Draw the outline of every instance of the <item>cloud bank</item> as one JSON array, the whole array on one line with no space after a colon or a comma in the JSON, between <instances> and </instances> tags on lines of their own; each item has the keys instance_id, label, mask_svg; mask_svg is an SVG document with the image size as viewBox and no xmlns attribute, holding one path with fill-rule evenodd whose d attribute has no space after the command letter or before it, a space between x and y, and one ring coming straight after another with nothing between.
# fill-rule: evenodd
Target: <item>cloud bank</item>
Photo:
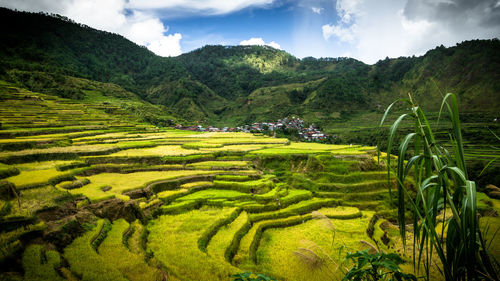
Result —
<instances>
[{"instance_id":1,"label":"cloud bank","mask_svg":"<svg viewBox=\"0 0 500 281\"><path fill-rule=\"evenodd\" d=\"M173 10L177 12L208 15L220 15L238 11L245 8L254 7L260 7L272 4L275 0L165 0L128 0L127 8L141 10Z\"/></svg>"},{"instance_id":2,"label":"cloud bank","mask_svg":"<svg viewBox=\"0 0 500 281\"><path fill-rule=\"evenodd\" d=\"M338 0L336 4L336 22L323 25L321 29L324 40L341 44L345 44L344 48L349 50L351 55L368 63L373 63L387 56L395 57L400 56L420 55L440 44L450 46L465 40L492 38L500 36L500 0L409 0L405 1L397 0L366 1L362 0Z\"/></svg>"},{"instance_id":3,"label":"cloud bank","mask_svg":"<svg viewBox=\"0 0 500 281\"><path fill-rule=\"evenodd\" d=\"M240 44L241 45L255 45L264 46L264 45L272 47L276 49L280 49L281 51L281 46L277 43L273 41L267 43L261 38L249 38L251 39L241 41Z\"/></svg>"}]
</instances>

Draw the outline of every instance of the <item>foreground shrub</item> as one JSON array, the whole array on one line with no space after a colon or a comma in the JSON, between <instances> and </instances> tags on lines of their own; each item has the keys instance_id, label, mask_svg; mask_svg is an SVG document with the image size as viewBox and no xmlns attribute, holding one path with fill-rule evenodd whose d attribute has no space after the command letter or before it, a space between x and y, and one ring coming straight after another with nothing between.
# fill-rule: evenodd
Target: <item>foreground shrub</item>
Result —
<instances>
[{"instance_id":1,"label":"foreground shrub","mask_svg":"<svg viewBox=\"0 0 500 281\"><path fill-rule=\"evenodd\" d=\"M355 280L353 281L370 280L374 281L379 280L409 280L416 281L417 279L413 274L404 274L399 266L403 261L399 255L392 253L387 254L382 252L378 252L374 254L370 254L367 249L353 253L347 255L345 258L350 259L354 262L354 266L348 271L342 280L347 281Z\"/></svg>"},{"instance_id":2,"label":"foreground shrub","mask_svg":"<svg viewBox=\"0 0 500 281\"><path fill-rule=\"evenodd\" d=\"M452 125L450 136L452 152L448 151L444 146L437 143L430 125L422 109L410 98L404 101L411 108L409 113L402 114L392 125L389 132L387 150L387 165L389 182L392 169L390 156L398 128L404 118L408 117L413 118L414 130L403 138L398 149L396 176L397 182L398 219L403 246L406 240L406 226L407 222L406 213L408 208L413 217L414 257L414 263L419 266L423 262L426 272L426 278L429 279L429 269L433 265L431 257L437 254L442 264L435 264L446 280L474 280L479 279L498 280L498 263L488 250L479 226L477 204L476 182L470 180L467 173L457 99L454 94L447 94L443 99L441 109L447 108ZM409 174L414 175L416 184L416 195L413 195L405 184L405 180ZM388 107L380 124L382 125L387 115L394 103ZM436 230L438 219L443 221L442 230ZM405 158L411 150L413 155L409 159ZM446 216L447 210L451 210L452 216ZM447 241L442 241L445 236Z\"/></svg>"}]
</instances>

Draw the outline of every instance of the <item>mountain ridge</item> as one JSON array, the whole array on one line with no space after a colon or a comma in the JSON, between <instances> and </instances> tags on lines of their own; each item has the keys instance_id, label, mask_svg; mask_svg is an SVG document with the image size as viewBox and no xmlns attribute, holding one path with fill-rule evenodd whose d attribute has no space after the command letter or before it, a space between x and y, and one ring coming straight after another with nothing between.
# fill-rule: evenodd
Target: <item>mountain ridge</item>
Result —
<instances>
[{"instance_id":1,"label":"mountain ridge","mask_svg":"<svg viewBox=\"0 0 500 281\"><path fill-rule=\"evenodd\" d=\"M466 41L449 48L440 46L419 57L403 57L381 60L371 66L351 58L297 58L284 51L265 46L206 46L178 56L166 58L157 56L144 47L135 44L119 35L93 29L60 16L19 12L0 8L3 40L0 44L0 79L38 91L50 91L54 94L77 99L83 95L81 91L66 85L64 77L75 77L115 84L135 94L146 102L162 105L170 109L174 115L189 122L213 123L219 125L239 125L268 118L274 120L288 114L300 115L307 121L323 125L348 119L352 112L379 111L392 101L409 93L422 105L432 110L438 110L435 100L444 92L455 91L461 100L461 109L468 111L494 111L499 107L500 75L497 70L500 66L500 43L498 39Z\"/></svg>"}]
</instances>

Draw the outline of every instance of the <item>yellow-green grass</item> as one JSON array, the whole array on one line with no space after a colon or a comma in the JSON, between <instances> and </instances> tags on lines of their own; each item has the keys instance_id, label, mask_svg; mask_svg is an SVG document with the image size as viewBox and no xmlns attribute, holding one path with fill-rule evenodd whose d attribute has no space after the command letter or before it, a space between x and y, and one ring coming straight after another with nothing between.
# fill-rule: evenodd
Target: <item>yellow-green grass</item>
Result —
<instances>
[{"instance_id":1,"label":"yellow-green grass","mask_svg":"<svg viewBox=\"0 0 500 281\"><path fill-rule=\"evenodd\" d=\"M234 189L245 192L251 192L266 193L274 187L274 182L271 180L276 177L273 175L264 175L261 179L248 181L241 181L243 182L236 181L232 181L214 180L213 183L215 188L226 189Z\"/></svg>"},{"instance_id":2,"label":"yellow-green grass","mask_svg":"<svg viewBox=\"0 0 500 281\"><path fill-rule=\"evenodd\" d=\"M74 139L85 136L94 135L101 135L111 131L112 130L85 130L83 131L65 133L47 134L46 134L30 136L20 136L16 138L19 139L38 139L42 138L57 139Z\"/></svg>"},{"instance_id":3,"label":"yellow-green grass","mask_svg":"<svg viewBox=\"0 0 500 281\"><path fill-rule=\"evenodd\" d=\"M100 233L105 221L103 220L99 220L96 227L91 230L86 232L83 236L76 238L69 246L64 249L64 256L70 265L71 271L82 277L81 280L85 281L114 280L120 280L125 281L127 280L115 266L110 266L108 261L97 253L91 244Z\"/></svg>"},{"instance_id":4,"label":"yellow-green grass","mask_svg":"<svg viewBox=\"0 0 500 281\"><path fill-rule=\"evenodd\" d=\"M208 143L204 141L202 142L189 142L182 145L183 148L188 149L192 149L209 148L214 148L223 147L223 144L212 143Z\"/></svg>"},{"instance_id":5,"label":"yellow-green grass","mask_svg":"<svg viewBox=\"0 0 500 281\"><path fill-rule=\"evenodd\" d=\"M342 154L353 155L362 154L366 154L366 151L361 150L362 147L355 146L351 147L346 145L337 145L314 143L291 142L290 145L276 147L258 150L253 151L249 153L256 154L268 155L291 154L310 154L323 153Z\"/></svg>"},{"instance_id":6,"label":"yellow-green grass","mask_svg":"<svg viewBox=\"0 0 500 281\"><path fill-rule=\"evenodd\" d=\"M359 214L361 218L361 213L359 209L355 207L343 206L337 206L335 207L330 207L318 209L317 212L318 212L330 218L335 218L350 217L355 216Z\"/></svg>"},{"instance_id":7,"label":"yellow-green grass","mask_svg":"<svg viewBox=\"0 0 500 281\"><path fill-rule=\"evenodd\" d=\"M13 253L8 250L18 250L23 248L20 242L20 239L30 233L35 232L40 232L47 228L46 224L43 221L36 224L31 224L21 227L15 229L11 231L6 231L4 228L0 234L0 260L3 261L11 254Z\"/></svg>"},{"instance_id":8,"label":"yellow-green grass","mask_svg":"<svg viewBox=\"0 0 500 281\"><path fill-rule=\"evenodd\" d=\"M500 200L491 198L484 193L478 191L477 196L477 202L478 208L480 208L493 211L485 212L489 216L482 216L479 221L481 229L488 247L487 247L490 252L497 260L500 259L500 206ZM496 211L496 216L492 213Z\"/></svg>"},{"instance_id":9,"label":"yellow-green grass","mask_svg":"<svg viewBox=\"0 0 500 281\"><path fill-rule=\"evenodd\" d=\"M379 190L388 188L388 184L387 180L368 180L359 182L351 183L324 183L318 184L319 190L324 191L332 191L355 192L366 192Z\"/></svg>"},{"instance_id":10,"label":"yellow-green grass","mask_svg":"<svg viewBox=\"0 0 500 281\"><path fill-rule=\"evenodd\" d=\"M178 145L162 145L150 148L128 149L107 155L111 157L126 156L132 157L143 156L176 156L185 155L200 154L200 150L189 149L185 149Z\"/></svg>"},{"instance_id":11,"label":"yellow-green grass","mask_svg":"<svg viewBox=\"0 0 500 281\"><path fill-rule=\"evenodd\" d=\"M192 182L186 183L181 185L180 188L184 189L188 189L203 186L212 186L213 184L212 182L208 181L194 181L196 182Z\"/></svg>"},{"instance_id":12,"label":"yellow-green grass","mask_svg":"<svg viewBox=\"0 0 500 281\"><path fill-rule=\"evenodd\" d=\"M251 222L255 222L265 220L283 218L298 215L309 213L324 206L330 206L334 205L338 202L333 199L327 199L313 198L309 200L304 200L294 204L288 206L282 209L275 211L252 214L249 217ZM339 219L344 217L349 218L354 217L361 214L357 208L351 208L351 212L336 213L333 211L330 211L336 214L329 214L332 216L336 215ZM354 211L354 209L358 211Z\"/></svg>"},{"instance_id":13,"label":"yellow-green grass","mask_svg":"<svg viewBox=\"0 0 500 281\"><path fill-rule=\"evenodd\" d=\"M284 205L290 204L313 197L311 192L307 190L297 189L289 189L287 195L283 197L280 198L280 204L286 204Z\"/></svg>"},{"instance_id":14,"label":"yellow-green grass","mask_svg":"<svg viewBox=\"0 0 500 281\"><path fill-rule=\"evenodd\" d=\"M28 149L19 151L9 152L0 152L0 158L7 158L12 156L16 156L18 157L34 155L41 154L74 153L104 153L113 149L117 149L117 146L110 144L98 144L94 145L80 145L60 147L55 147L36 149Z\"/></svg>"},{"instance_id":15,"label":"yellow-green grass","mask_svg":"<svg viewBox=\"0 0 500 281\"><path fill-rule=\"evenodd\" d=\"M222 147L216 148L199 148L198 151L205 152L219 152L223 151L234 152L245 152L275 147L280 147L284 145L280 144L240 144L238 145L227 145Z\"/></svg>"},{"instance_id":16,"label":"yellow-green grass","mask_svg":"<svg viewBox=\"0 0 500 281\"><path fill-rule=\"evenodd\" d=\"M149 256L144 248L146 246L145 243L146 233L145 228L138 219L130 224L131 229L130 230L131 233L127 241L127 245L129 250L134 254L141 257L144 260L148 259L148 264L150 267L161 268L161 264L158 262L156 258ZM181 280L169 272L167 272L160 268L160 273L162 274L162 278L156 280L180 281ZM156 269L150 269L156 271Z\"/></svg>"},{"instance_id":17,"label":"yellow-green grass","mask_svg":"<svg viewBox=\"0 0 500 281\"><path fill-rule=\"evenodd\" d=\"M287 194L284 196L279 198L276 202L272 202L269 204L265 205L252 202L242 202L235 205L239 206L244 207L244 209L250 212L262 212L262 210L274 210L288 206L288 205L312 198L312 194L310 190L294 189L290 189L288 190L284 189L278 192L280 196ZM259 195L255 195L255 199L260 199Z\"/></svg>"},{"instance_id":18,"label":"yellow-green grass","mask_svg":"<svg viewBox=\"0 0 500 281\"><path fill-rule=\"evenodd\" d=\"M259 225L264 223L268 221L261 221L252 225L248 232L241 238L238 249L232 261L234 265L240 268L249 269L251 270L254 269L253 265L249 258L250 251L250 247L259 228Z\"/></svg>"},{"instance_id":19,"label":"yellow-green grass","mask_svg":"<svg viewBox=\"0 0 500 281\"><path fill-rule=\"evenodd\" d=\"M206 229L210 227L214 221L228 217L234 210L234 208L226 208L222 209L205 207L200 209L173 216L169 215L163 215L152 221L147 226L149 233L147 246L153 253L155 257L177 276L181 276L186 280L207 280L211 281L216 280L230 280L230 276L240 271L227 263L221 262L221 260L212 258L198 248L198 241Z\"/></svg>"},{"instance_id":20,"label":"yellow-green grass","mask_svg":"<svg viewBox=\"0 0 500 281\"><path fill-rule=\"evenodd\" d=\"M491 217L493 216L486 216L479 219L479 223L485 239L488 251L493 255L497 260L500 259L500 234L499 236L500 230L500 216ZM495 209L500 213L500 208ZM500 200L495 200L498 201Z\"/></svg>"},{"instance_id":21,"label":"yellow-green grass","mask_svg":"<svg viewBox=\"0 0 500 281\"><path fill-rule=\"evenodd\" d=\"M174 196L178 196L176 195L184 193L189 192L189 190L184 188L180 188L182 189L172 190L167 190L157 193L157 198L162 199L168 198Z\"/></svg>"},{"instance_id":22,"label":"yellow-green grass","mask_svg":"<svg viewBox=\"0 0 500 281\"><path fill-rule=\"evenodd\" d=\"M19 207L17 200L15 199L11 201L11 210L8 216L32 216L38 211L49 208L54 207L59 205L63 199L69 195L67 191L62 191L52 186L47 185L42 187L31 189L23 190L20 197L20 201L21 205Z\"/></svg>"},{"instance_id":23,"label":"yellow-green grass","mask_svg":"<svg viewBox=\"0 0 500 281\"><path fill-rule=\"evenodd\" d=\"M360 243L361 240L370 241L365 231L374 212L365 212L361 218L346 220L324 219L314 219L301 224L285 228L268 229L263 234L257 254L257 270L282 280L302 281L333 280L341 279L343 275L337 268L347 251L354 251L363 249L368 247ZM316 258L311 252L315 253L320 258ZM327 255L334 261L330 261Z\"/></svg>"},{"instance_id":24,"label":"yellow-green grass","mask_svg":"<svg viewBox=\"0 0 500 281\"><path fill-rule=\"evenodd\" d=\"M145 250L143 247L143 239L144 231L145 231L144 227L140 222L138 219L130 224L130 226L133 232L130 236L127 241L128 249L134 254L143 256L143 259L145 256Z\"/></svg>"},{"instance_id":25,"label":"yellow-green grass","mask_svg":"<svg viewBox=\"0 0 500 281\"><path fill-rule=\"evenodd\" d=\"M132 136L132 134L127 132L109 132L111 133L97 134L99 135L88 136L75 138L74 137L73 142L81 142L97 140L105 140L118 138L122 138L130 136Z\"/></svg>"},{"instance_id":26,"label":"yellow-green grass","mask_svg":"<svg viewBox=\"0 0 500 281\"><path fill-rule=\"evenodd\" d=\"M385 231L381 228L381 224L386 223L386 224L390 224L390 222L389 222L384 219L378 219L373 226L373 234L372 239L376 241L377 241L379 247L381 251L389 252L390 250L391 252L390 247L395 247L395 240L393 239L389 240L389 242L387 246L382 240L383 235L384 237ZM394 228L389 230L391 233L390 235L388 231L387 237L400 235L399 234L399 230L395 225Z\"/></svg>"},{"instance_id":27,"label":"yellow-green grass","mask_svg":"<svg viewBox=\"0 0 500 281\"><path fill-rule=\"evenodd\" d=\"M333 182L346 183L351 183L364 181L369 180L376 180L383 179L387 180L387 171L354 171L356 172L351 172L347 174L340 174L332 172L316 172L310 175L310 177L319 183L329 183ZM391 177L395 177L394 173Z\"/></svg>"},{"instance_id":28,"label":"yellow-green grass","mask_svg":"<svg viewBox=\"0 0 500 281\"><path fill-rule=\"evenodd\" d=\"M50 179L56 177L65 173L66 172L57 171L56 166L62 164L68 164L72 161L45 161L41 162L33 162L8 166L6 167L13 167L19 170L20 174L4 179L13 183L18 187L21 188L33 186L39 186L44 184L48 184Z\"/></svg>"},{"instance_id":29,"label":"yellow-green grass","mask_svg":"<svg viewBox=\"0 0 500 281\"><path fill-rule=\"evenodd\" d=\"M111 267L117 268L128 280L149 280L153 281L158 280L161 278L159 270L151 267L146 263L143 256L133 253L127 249L123 243L123 235L129 228L129 223L123 219L120 219L113 222L112 229L108 232L106 237L98 248L98 253L102 256L104 261Z\"/></svg>"},{"instance_id":30,"label":"yellow-green grass","mask_svg":"<svg viewBox=\"0 0 500 281\"><path fill-rule=\"evenodd\" d=\"M47 138L28 139L12 138L10 139L0 139L0 146L1 144L20 143L32 143L45 142L49 142L54 140L55 139Z\"/></svg>"},{"instance_id":31,"label":"yellow-green grass","mask_svg":"<svg viewBox=\"0 0 500 281\"><path fill-rule=\"evenodd\" d=\"M206 189L192 193L188 195L178 198L177 201L189 201L194 200L215 199L226 199L230 200L247 199L251 198L250 194L232 190L207 189Z\"/></svg>"},{"instance_id":32,"label":"yellow-green grass","mask_svg":"<svg viewBox=\"0 0 500 281\"><path fill-rule=\"evenodd\" d=\"M27 281L54 280L52 281L65 280L59 276L55 269L59 267L61 262L60 256L58 252L53 250L45 250L43 245L38 245L34 244L27 247L23 255L22 260L23 268L25 272L24 276L24 280Z\"/></svg>"},{"instance_id":33,"label":"yellow-green grass","mask_svg":"<svg viewBox=\"0 0 500 281\"><path fill-rule=\"evenodd\" d=\"M57 161L48 161L34 162L18 164L12 165L21 171L29 171L47 169L51 168L55 168L56 166L69 164L73 162L74 161L66 161L58 160L60 161L55 160Z\"/></svg>"},{"instance_id":34,"label":"yellow-green grass","mask_svg":"<svg viewBox=\"0 0 500 281\"><path fill-rule=\"evenodd\" d=\"M236 219L229 224L223 226L218 230L217 234L213 236L208 245L207 250L208 255L214 258L220 259L222 261L226 261L225 254L226 250L230 244L235 234L248 220L248 215L244 210Z\"/></svg>"},{"instance_id":35,"label":"yellow-green grass","mask_svg":"<svg viewBox=\"0 0 500 281\"><path fill-rule=\"evenodd\" d=\"M50 169L30 170L25 170L20 172L20 174L4 179L14 184L21 189L43 185L49 184L49 180L61 175L68 173L64 171L57 171L56 168L48 168Z\"/></svg>"},{"instance_id":36,"label":"yellow-green grass","mask_svg":"<svg viewBox=\"0 0 500 281\"><path fill-rule=\"evenodd\" d=\"M280 196L286 196L287 192L287 190L283 188L285 186L282 184L277 184L273 189L263 194L259 194L255 195L255 199L261 201L268 201L273 199L277 200Z\"/></svg>"},{"instance_id":37,"label":"yellow-green grass","mask_svg":"<svg viewBox=\"0 0 500 281\"><path fill-rule=\"evenodd\" d=\"M154 134L163 136L167 138L187 137L196 137L202 134L201 132L184 130L170 129L165 129L160 132Z\"/></svg>"},{"instance_id":38,"label":"yellow-green grass","mask_svg":"<svg viewBox=\"0 0 500 281\"><path fill-rule=\"evenodd\" d=\"M201 169L222 168L241 168L246 167L250 164L249 163L248 161L201 161L203 162L198 162L185 165L188 167L192 167Z\"/></svg>"},{"instance_id":39,"label":"yellow-green grass","mask_svg":"<svg viewBox=\"0 0 500 281\"><path fill-rule=\"evenodd\" d=\"M183 144L189 142L193 142L193 139L179 138L172 138L166 139L160 136L150 136L146 137L134 136L129 136L131 137L115 138L99 139L93 140L73 141L73 144L95 144L116 143L127 142L131 143L136 142L138 143L147 141L151 143L159 144L168 144L172 145L177 144Z\"/></svg>"},{"instance_id":40,"label":"yellow-green grass","mask_svg":"<svg viewBox=\"0 0 500 281\"><path fill-rule=\"evenodd\" d=\"M287 144L289 139L281 138L259 137L250 137L246 136L244 137L225 138L217 137L207 138L207 139L203 141L203 143L210 144L234 145L241 144Z\"/></svg>"},{"instance_id":41,"label":"yellow-green grass","mask_svg":"<svg viewBox=\"0 0 500 281\"><path fill-rule=\"evenodd\" d=\"M247 268L247 267L254 268L254 264L257 260L256 253L258 249L262 235L262 234L266 229L273 228L287 227L301 223L303 223L308 220L312 218L312 214L307 214L303 216L294 216L273 220L269 220L258 222L253 224L245 237L243 237L238 253L234 261L242 267Z\"/></svg>"},{"instance_id":42,"label":"yellow-green grass","mask_svg":"<svg viewBox=\"0 0 500 281\"><path fill-rule=\"evenodd\" d=\"M93 202L116 197L125 200L131 199L126 195L122 194L123 192L146 187L150 184L155 182L187 176L216 174L219 173L224 173L224 171L210 170L211 171L197 170L180 170L176 171L158 171L138 172L125 174L115 173L103 173L87 177L91 183L80 188L70 190L69 192L73 194L82 194L89 198ZM103 187L111 187L111 189L107 191L102 190ZM83 179L84 177L77 177L77 179Z\"/></svg>"},{"instance_id":43,"label":"yellow-green grass","mask_svg":"<svg viewBox=\"0 0 500 281\"><path fill-rule=\"evenodd\" d=\"M234 181L247 181L252 179L251 177L243 175L217 175L215 179L217 180Z\"/></svg>"},{"instance_id":44,"label":"yellow-green grass","mask_svg":"<svg viewBox=\"0 0 500 281\"><path fill-rule=\"evenodd\" d=\"M162 202L158 197L147 202L142 201L139 203L139 207L142 209L146 209L158 204L162 203Z\"/></svg>"}]
</instances>

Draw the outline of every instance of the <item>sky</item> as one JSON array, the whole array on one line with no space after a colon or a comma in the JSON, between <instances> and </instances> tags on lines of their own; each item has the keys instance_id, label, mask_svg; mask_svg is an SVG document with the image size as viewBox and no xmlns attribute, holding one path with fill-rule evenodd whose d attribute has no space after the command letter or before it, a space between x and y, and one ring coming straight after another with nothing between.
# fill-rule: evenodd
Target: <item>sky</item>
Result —
<instances>
[{"instance_id":1,"label":"sky","mask_svg":"<svg viewBox=\"0 0 500 281\"><path fill-rule=\"evenodd\" d=\"M132 41L149 49L160 56L176 56L207 45L267 45L288 52L297 57L352 57L371 65L381 59L403 56L421 55L439 45L451 46L466 40L500 38L500 0L0 0L0 6L24 11L56 13L94 28L120 34Z\"/></svg>"}]
</instances>

